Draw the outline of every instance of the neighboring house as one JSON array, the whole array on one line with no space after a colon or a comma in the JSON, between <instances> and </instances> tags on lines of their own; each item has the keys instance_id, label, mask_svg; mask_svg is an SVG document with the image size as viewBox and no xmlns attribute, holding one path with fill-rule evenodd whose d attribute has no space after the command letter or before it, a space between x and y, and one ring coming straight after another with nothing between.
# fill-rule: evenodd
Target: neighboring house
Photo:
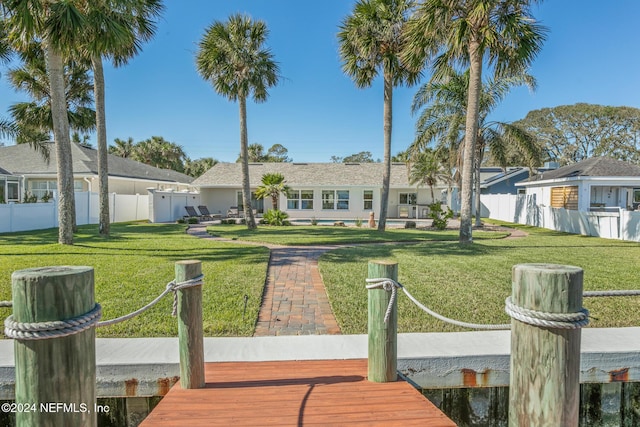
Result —
<instances>
[{"instance_id":1,"label":"neighboring house","mask_svg":"<svg viewBox=\"0 0 640 427\"><path fill-rule=\"evenodd\" d=\"M481 195L498 194L525 194L526 190L521 187L517 187L516 184L530 178L531 174L529 167L508 167L496 174L492 174L481 182ZM554 162L546 162L543 168L539 168L534 171L535 174L540 174L558 168L558 164Z\"/></svg>"},{"instance_id":2,"label":"neighboring house","mask_svg":"<svg viewBox=\"0 0 640 427\"><path fill-rule=\"evenodd\" d=\"M584 211L602 211L623 209L636 210L640 204L640 166L608 157L594 157L584 161L541 173L515 185L526 189L526 195L535 197L535 203L539 206Z\"/></svg>"},{"instance_id":3,"label":"neighboring house","mask_svg":"<svg viewBox=\"0 0 640 427\"><path fill-rule=\"evenodd\" d=\"M291 218L344 219L368 218L372 211L379 218L384 163L249 163L250 186L253 192L261 183L262 175L269 173L281 173L291 190L288 194L279 196L279 208L288 213ZM231 206L237 206L242 211L241 179L241 163L218 163L191 184L199 189L202 203L208 205L210 212L225 214ZM388 209L388 218L425 218L428 212L427 205L432 203L429 188L409 184L407 167L405 163L392 163ZM257 200L252 193L252 206L260 213L272 208L270 199ZM434 188L435 198L439 201L447 187L444 183Z\"/></svg>"},{"instance_id":4,"label":"neighboring house","mask_svg":"<svg viewBox=\"0 0 640 427\"><path fill-rule=\"evenodd\" d=\"M20 200L26 192L36 196L40 200L44 196L57 190L57 169L56 164L57 158L54 144L50 142L50 161L46 162L40 153L36 152L27 144L0 147L0 168L4 169L10 178L3 178L0 174L0 187L5 182L5 194L10 196L15 194L13 190L14 186L13 182L18 181L18 193ZM161 169L132 160L108 154L109 192L121 194L147 194L147 188L179 191L188 190L193 178L181 173L170 170ZM74 187L76 191L87 191L97 193L99 189L97 150L73 143L72 148L72 153L74 177Z\"/></svg>"}]
</instances>

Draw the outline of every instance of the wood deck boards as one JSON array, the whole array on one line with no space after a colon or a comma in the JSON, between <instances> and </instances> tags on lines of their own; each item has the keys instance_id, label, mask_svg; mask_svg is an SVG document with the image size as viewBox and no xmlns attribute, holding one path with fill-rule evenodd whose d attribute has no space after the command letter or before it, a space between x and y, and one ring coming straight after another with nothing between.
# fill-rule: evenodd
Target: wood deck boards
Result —
<instances>
[{"instance_id":1,"label":"wood deck boards","mask_svg":"<svg viewBox=\"0 0 640 427\"><path fill-rule=\"evenodd\" d=\"M141 425L145 427L158 426L269 426L335 425L398 426L450 427L456 425L408 383L402 381L380 384L367 381L367 360L332 360L318 361L253 362L209 363L205 365L206 388L186 391L176 384Z\"/></svg>"}]
</instances>

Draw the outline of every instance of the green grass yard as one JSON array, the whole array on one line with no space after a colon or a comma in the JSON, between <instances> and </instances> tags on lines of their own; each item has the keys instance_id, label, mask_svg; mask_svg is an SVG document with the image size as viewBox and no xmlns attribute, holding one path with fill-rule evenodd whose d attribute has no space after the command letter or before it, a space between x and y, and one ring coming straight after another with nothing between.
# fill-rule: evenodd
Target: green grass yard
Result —
<instances>
[{"instance_id":1,"label":"green grass yard","mask_svg":"<svg viewBox=\"0 0 640 427\"><path fill-rule=\"evenodd\" d=\"M331 303L343 333L365 333L367 315L365 282L368 260L393 259L399 262L399 280L424 304L446 316L473 323L509 323L503 309L504 299L511 293L511 267L520 263L550 263L576 265L584 269L585 290L638 289L637 266L640 259L640 244L565 234L537 228L507 224L526 230L530 235L516 239L502 239L507 233L474 231L474 245L462 246L457 243L457 230L440 231L392 229L382 233L364 228L323 226L261 227L256 231L248 231L245 226L229 225L209 227L209 233L231 239L276 244L314 245L360 243L361 245L333 250L320 257L320 268ZM209 241L187 235L182 224L113 224L111 239L99 238L95 226L80 227L73 246L57 245L57 229L0 235L0 300L11 299L11 273L19 269L52 265L87 265L95 267L96 300L104 306L104 320L124 315L146 304L158 295L174 275L174 262L186 259L202 260L205 275L204 298L204 329L207 336L252 336L260 304L268 262L268 249L259 246ZM166 298L152 310L132 320L98 330L98 337L176 336L176 320L170 316L171 298ZM592 312L591 327L640 326L640 297L586 299L584 305ZM440 322L421 312L401 294L399 298L399 331L404 332L455 331L464 329ZM402 245L367 245L363 243L387 243L395 241L410 242ZM11 310L0 308L0 317L4 318ZM244 314L244 294L250 297Z\"/></svg>"},{"instance_id":2,"label":"green grass yard","mask_svg":"<svg viewBox=\"0 0 640 427\"><path fill-rule=\"evenodd\" d=\"M203 299L204 332L206 336L252 336L264 285L269 254L268 249L261 247L209 241L186 235L184 225L150 224L112 224L112 236L107 239L98 237L96 226L81 226L75 237L74 246L57 245L57 229L5 234L0 234L0 300L11 300L11 275L13 271L26 268L59 265L87 265L95 268L95 284L96 300L103 306L103 320L124 315L146 305L165 289L166 284L174 278L174 265L176 261L188 259L202 260L205 279ZM172 297L168 295L154 308L131 320L115 325L98 329L98 337L105 337L177 336L177 320L171 316ZM10 315L10 309L0 308L0 319ZM249 296L244 318L244 294Z\"/></svg>"}]
</instances>

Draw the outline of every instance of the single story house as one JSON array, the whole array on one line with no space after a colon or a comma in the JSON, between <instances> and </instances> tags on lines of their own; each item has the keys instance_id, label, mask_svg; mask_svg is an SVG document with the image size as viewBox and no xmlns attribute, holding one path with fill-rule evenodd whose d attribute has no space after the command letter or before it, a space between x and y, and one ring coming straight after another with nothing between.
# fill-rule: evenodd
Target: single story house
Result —
<instances>
[{"instance_id":1,"label":"single story house","mask_svg":"<svg viewBox=\"0 0 640 427\"><path fill-rule=\"evenodd\" d=\"M640 166L627 162L608 157L596 157L556 169L543 172L515 185L526 189L526 195L535 197L535 203L539 206L546 206L586 212L591 211L616 211L620 209L636 210L640 204Z\"/></svg>"},{"instance_id":2,"label":"single story house","mask_svg":"<svg viewBox=\"0 0 640 427\"><path fill-rule=\"evenodd\" d=\"M496 174L492 174L488 177L481 181L481 195L496 194L526 194L526 189L515 185L520 182L528 179L532 176L530 168L521 166L516 167L508 167ZM547 162L544 166L534 171L534 174L540 174L550 170L554 170L558 168L558 163L554 162Z\"/></svg>"},{"instance_id":3,"label":"single story house","mask_svg":"<svg viewBox=\"0 0 640 427\"><path fill-rule=\"evenodd\" d=\"M285 211L291 218L342 219L367 219L372 211L379 218L384 163L299 163L249 163L250 185L253 193L260 185L262 176L269 173L281 173L285 178L285 182L291 189L290 193L281 195L278 203L280 210ZM230 207L235 206L242 210L241 163L218 163L191 184L200 191L202 203L207 205L211 212L224 215ZM388 207L388 218L425 218L428 212L428 206L432 201L429 187L418 187L409 184L407 164L403 163L392 163ZM257 199L252 192L252 206L260 213L272 208L270 199ZM433 188L436 201L440 201L447 187L445 183Z\"/></svg>"},{"instance_id":4,"label":"single story house","mask_svg":"<svg viewBox=\"0 0 640 427\"><path fill-rule=\"evenodd\" d=\"M0 167L0 203L17 202L20 200L20 178L13 175L8 171Z\"/></svg>"},{"instance_id":5,"label":"single story house","mask_svg":"<svg viewBox=\"0 0 640 427\"><path fill-rule=\"evenodd\" d=\"M16 189L20 201L26 192L36 196L39 200L57 190L57 158L54 143L50 143L50 162L46 161L41 154L32 149L28 144L21 144L10 146L0 147L0 168L4 169L11 178L5 178L5 195L15 195ZM194 178L172 170L161 169L129 159L112 155L108 155L109 192L121 194L147 194L147 187L162 190L187 191ZM75 190L85 192L98 192L98 169L97 150L72 143L72 154ZM6 201L13 201L10 196ZM0 178L0 187L3 179Z\"/></svg>"}]
</instances>

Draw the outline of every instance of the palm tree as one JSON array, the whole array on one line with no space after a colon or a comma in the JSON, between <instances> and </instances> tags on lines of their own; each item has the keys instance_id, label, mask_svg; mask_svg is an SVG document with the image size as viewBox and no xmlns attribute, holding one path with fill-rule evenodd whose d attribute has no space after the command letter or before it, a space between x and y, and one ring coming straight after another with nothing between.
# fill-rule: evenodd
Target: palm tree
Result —
<instances>
[{"instance_id":1,"label":"palm tree","mask_svg":"<svg viewBox=\"0 0 640 427\"><path fill-rule=\"evenodd\" d=\"M58 241L62 244L73 244L73 233L75 226L75 206L70 134L65 94L64 59L79 43L79 38L83 37L86 20L78 8L78 1L71 0L63 1L39 0L2 0L7 20L7 28L13 40L22 47L35 40L41 40L44 49L49 79L53 125L57 159L58 197L59 209L58 213L59 225Z\"/></svg>"},{"instance_id":2,"label":"palm tree","mask_svg":"<svg viewBox=\"0 0 640 427\"><path fill-rule=\"evenodd\" d=\"M381 70L384 82L383 130L384 136L384 166L381 205L378 227L379 232L385 230L388 205L391 162L392 110L393 87L404 84L413 85L420 76L419 66L414 70L410 70L404 66L399 57L404 48L405 43L402 33L414 4L413 0L358 0L352 13L342 22L338 35L340 46L340 53L343 63L343 71L350 76L359 88L370 87L376 77Z\"/></svg>"},{"instance_id":3,"label":"palm tree","mask_svg":"<svg viewBox=\"0 0 640 427\"><path fill-rule=\"evenodd\" d=\"M134 152L134 142L132 137L129 137L126 141L118 138L114 138L114 146L109 146L108 153L114 155L125 158L131 158Z\"/></svg>"},{"instance_id":4,"label":"palm tree","mask_svg":"<svg viewBox=\"0 0 640 427\"><path fill-rule=\"evenodd\" d=\"M280 173L267 173L262 176L261 180L262 184L255 190L256 197L261 198L271 197L273 210L278 210L278 199L281 194L285 194L290 191L290 187L285 184L285 177Z\"/></svg>"},{"instance_id":5,"label":"palm tree","mask_svg":"<svg viewBox=\"0 0 640 427\"><path fill-rule=\"evenodd\" d=\"M107 1L85 0L83 7L88 23L86 33L88 40L83 46L90 58L94 75L94 89L96 104L95 120L97 128L98 173L99 185L99 233L107 237L110 233L108 186L108 168L105 102L105 87L103 67L103 57L110 58L115 66L126 64L128 60L138 54L142 43L151 39L155 33L155 20L163 10L162 0L119 0Z\"/></svg>"},{"instance_id":6,"label":"palm tree","mask_svg":"<svg viewBox=\"0 0 640 427\"><path fill-rule=\"evenodd\" d=\"M415 18L406 28L407 48L402 58L414 68L422 66L429 55L433 59L434 71L433 79L438 82L452 68L468 66L470 75L466 106L464 154L462 163L460 243L472 243L472 229L471 212L473 160L476 149L483 62L492 67L496 77L519 75L527 69L540 50L545 37L545 28L537 24L530 11L533 0L424 0L420 5Z\"/></svg>"},{"instance_id":7,"label":"palm tree","mask_svg":"<svg viewBox=\"0 0 640 427\"><path fill-rule=\"evenodd\" d=\"M17 143L34 143L50 141L53 128L49 77L47 72L43 49L39 43L32 43L19 54L23 65L10 69L8 75L10 82L15 89L26 92L32 100L28 102L19 102L9 106L9 111L20 132L17 138ZM91 108L93 103L91 78L86 67L75 61L67 60L64 67L65 91L65 97L68 105L67 114L70 129L76 132L88 133L95 129L95 111Z\"/></svg>"},{"instance_id":8,"label":"palm tree","mask_svg":"<svg viewBox=\"0 0 640 427\"><path fill-rule=\"evenodd\" d=\"M427 185L430 189L432 203L436 203L433 187L439 182L449 183L451 180L451 172L442 163L435 153L429 150L420 153L416 156L414 161L411 164L409 172L409 180L410 184Z\"/></svg>"},{"instance_id":9,"label":"palm tree","mask_svg":"<svg viewBox=\"0 0 640 427\"><path fill-rule=\"evenodd\" d=\"M411 153L418 153L434 141L438 141L437 150L449 153L450 167L460 167L461 152L464 152L466 106L470 72L460 73L451 70L444 82L430 82L422 86L415 95L412 107L413 114L423 109L417 121L416 137L410 148ZM533 136L516 126L508 123L488 120L488 116L505 97L513 86L526 85L533 89L536 81L528 74L518 76L498 78L482 85L479 102L479 119L474 169L474 180L476 192L476 225L480 226L480 168L486 149L490 151L494 160L502 167L506 167L508 147L512 147L521 153L531 168L539 164L542 153Z\"/></svg>"},{"instance_id":10,"label":"palm tree","mask_svg":"<svg viewBox=\"0 0 640 427\"><path fill-rule=\"evenodd\" d=\"M248 143L246 113L246 99L251 95L255 102L265 102L268 96L268 89L277 84L279 69L269 49L264 47L268 34L268 30L265 23L259 20L254 21L249 16L237 14L229 17L227 22L214 21L207 29L199 44L196 60L196 67L201 76L212 83L216 92L232 101L238 101L240 121L240 140L242 163L243 204L245 208L248 229L256 229L256 224L251 207L251 197L248 162Z\"/></svg>"}]
</instances>

